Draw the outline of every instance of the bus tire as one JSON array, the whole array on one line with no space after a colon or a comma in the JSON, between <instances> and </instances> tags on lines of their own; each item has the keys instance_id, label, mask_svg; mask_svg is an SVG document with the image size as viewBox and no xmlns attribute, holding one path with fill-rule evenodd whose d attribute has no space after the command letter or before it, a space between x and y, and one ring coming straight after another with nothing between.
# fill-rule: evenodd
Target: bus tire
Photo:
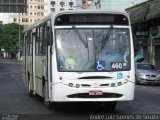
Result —
<instances>
[{"instance_id":1,"label":"bus tire","mask_svg":"<svg viewBox=\"0 0 160 120\"><path fill-rule=\"evenodd\" d=\"M114 111L117 104L117 101L111 101L109 102L105 102L104 105L105 103L105 108L109 111Z\"/></svg>"},{"instance_id":2,"label":"bus tire","mask_svg":"<svg viewBox=\"0 0 160 120\"><path fill-rule=\"evenodd\" d=\"M30 75L28 73L28 86L29 96L32 97L34 96L33 91L32 89L31 91L31 84Z\"/></svg>"},{"instance_id":3,"label":"bus tire","mask_svg":"<svg viewBox=\"0 0 160 120\"><path fill-rule=\"evenodd\" d=\"M46 85L44 83L43 85L43 101L46 107L50 109L52 109L52 103L46 99L47 97Z\"/></svg>"},{"instance_id":4,"label":"bus tire","mask_svg":"<svg viewBox=\"0 0 160 120\"><path fill-rule=\"evenodd\" d=\"M135 78L135 83L136 85L140 85L140 82L138 82L138 78L136 76Z\"/></svg>"}]
</instances>

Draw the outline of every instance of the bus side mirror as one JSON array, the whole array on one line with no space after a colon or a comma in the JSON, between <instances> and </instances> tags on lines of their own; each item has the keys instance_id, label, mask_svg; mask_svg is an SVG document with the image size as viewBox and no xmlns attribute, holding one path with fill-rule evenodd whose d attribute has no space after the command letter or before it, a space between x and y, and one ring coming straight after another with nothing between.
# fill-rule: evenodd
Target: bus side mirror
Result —
<instances>
[{"instance_id":1,"label":"bus side mirror","mask_svg":"<svg viewBox=\"0 0 160 120\"><path fill-rule=\"evenodd\" d=\"M52 45L53 43L53 33L51 29L49 29L47 33L48 40L47 43L48 45Z\"/></svg>"}]
</instances>

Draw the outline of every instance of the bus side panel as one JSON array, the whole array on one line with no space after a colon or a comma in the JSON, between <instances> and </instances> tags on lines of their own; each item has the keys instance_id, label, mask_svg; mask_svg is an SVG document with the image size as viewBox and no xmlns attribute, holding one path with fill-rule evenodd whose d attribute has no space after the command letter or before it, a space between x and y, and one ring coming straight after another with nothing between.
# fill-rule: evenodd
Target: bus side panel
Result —
<instances>
[{"instance_id":1,"label":"bus side panel","mask_svg":"<svg viewBox=\"0 0 160 120\"><path fill-rule=\"evenodd\" d=\"M27 86L27 79L26 66L26 58L24 54L22 57L22 79L25 85Z\"/></svg>"},{"instance_id":2,"label":"bus side panel","mask_svg":"<svg viewBox=\"0 0 160 120\"><path fill-rule=\"evenodd\" d=\"M33 91L33 84L32 75L33 77L32 72L32 56L26 56L26 80L27 82L26 81L28 87L29 81L30 79L31 88Z\"/></svg>"},{"instance_id":3,"label":"bus side panel","mask_svg":"<svg viewBox=\"0 0 160 120\"><path fill-rule=\"evenodd\" d=\"M22 50L22 79L25 85L27 86L27 82L26 79L27 81L26 74L27 76L26 71L26 36L25 33L23 37L24 41L23 39Z\"/></svg>"},{"instance_id":4,"label":"bus side panel","mask_svg":"<svg viewBox=\"0 0 160 120\"><path fill-rule=\"evenodd\" d=\"M44 65L43 60L44 62L44 56L35 56L35 64L34 62L35 66L35 83L36 93L40 95L41 96L43 96L43 92L42 89L43 91L42 79L44 75Z\"/></svg>"}]
</instances>

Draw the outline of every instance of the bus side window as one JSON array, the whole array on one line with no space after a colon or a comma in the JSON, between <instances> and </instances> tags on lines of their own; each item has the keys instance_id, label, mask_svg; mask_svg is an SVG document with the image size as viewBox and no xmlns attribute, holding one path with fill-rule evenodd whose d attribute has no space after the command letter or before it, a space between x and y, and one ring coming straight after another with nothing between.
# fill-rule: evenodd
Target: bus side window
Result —
<instances>
[{"instance_id":1,"label":"bus side window","mask_svg":"<svg viewBox=\"0 0 160 120\"><path fill-rule=\"evenodd\" d=\"M32 53L32 44L31 31L27 32L27 42L26 40L27 46L27 55L31 55Z\"/></svg>"},{"instance_id":2,"label":"bus side window","mask_svg":"<svg viewBox=\"0 0 160 120\"><path fill-rule=\"evenodd\" d=\"M39 33L40 31L39 38L40 36L39 41L39 51L38 49L39 53L38 51L39 55L42 55L42 51L43 43L44 34L44 30L43 26L40 26L40 30Z\"/></svg>"},{"instance_id":3,"label":"bus side window","mask_svg":"<svg viewBox=\"0 0 160 120\"><path fill-rule=\"evenodd\" d=\"M39 51L38 52L39 48L39 37L40 39L39 34L39 27L37 27L36 30L36 55L38 55Z\"/></svg>"},{"instance_id":4,"label":"bus side window","mask_svg":"<svg viewBox=\"0 0 160 120\"><path fill-rule=\"evenodd\" d=\"M41 50L41 54L46 54L47 48L47 28L46 23L43 27L43 36Z\"/></svg>"}]
</instances>

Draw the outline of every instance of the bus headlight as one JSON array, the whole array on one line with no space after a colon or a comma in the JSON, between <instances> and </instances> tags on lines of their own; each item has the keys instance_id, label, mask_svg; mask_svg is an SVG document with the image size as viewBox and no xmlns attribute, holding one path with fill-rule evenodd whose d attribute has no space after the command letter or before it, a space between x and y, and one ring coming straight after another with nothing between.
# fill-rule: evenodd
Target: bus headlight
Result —
<instances>
[{"instance_id":1,"label":"bus headlight","mask_svg":"<svg viewBox=\"0 0 160 120\"><path fill-rule=\"evenodd\" d=\"M111 87L115 87L115 83L111 83Z\"/></svg>"},{"instance_id":2,"label":"bus headlight","mask_svg":"<svg viewBox=\"0 0 160 120\"><path fill-rule=\"evenodd\" d=\"M120 86L122 85L122 82L119 82L117 83L119 87Z\"/></svg>"},{"instance_id":3,"label":"bus headlight","mask_svg":"<svg viewBox=\"0 0 160 120\"><path fill-rule=\"evenodd\" d=\"M77 84L73 83L63 80L62 79L62 84L65 85L70 86L68 87L80 88L80 84Z\"/></svg>"},{"instance_id":4,"label":"bus headlight","mask_svg":"<svg viewBox=\"0 0 160 120\"><path fill-rule=\"evenodd\" d=\"M76 88L79 88L80 86L80 84L76 84Z\"/></svg>"},{"instance_id":5,"label":"bus headlight","mask_svg":"<svg viewBox=\"0 0 160 120\"><path fill-rule=\"evenodd\" d=\"M68 85L69 87L73 87L73 83L69 83Z\"/></svg>"}]
</instances>

